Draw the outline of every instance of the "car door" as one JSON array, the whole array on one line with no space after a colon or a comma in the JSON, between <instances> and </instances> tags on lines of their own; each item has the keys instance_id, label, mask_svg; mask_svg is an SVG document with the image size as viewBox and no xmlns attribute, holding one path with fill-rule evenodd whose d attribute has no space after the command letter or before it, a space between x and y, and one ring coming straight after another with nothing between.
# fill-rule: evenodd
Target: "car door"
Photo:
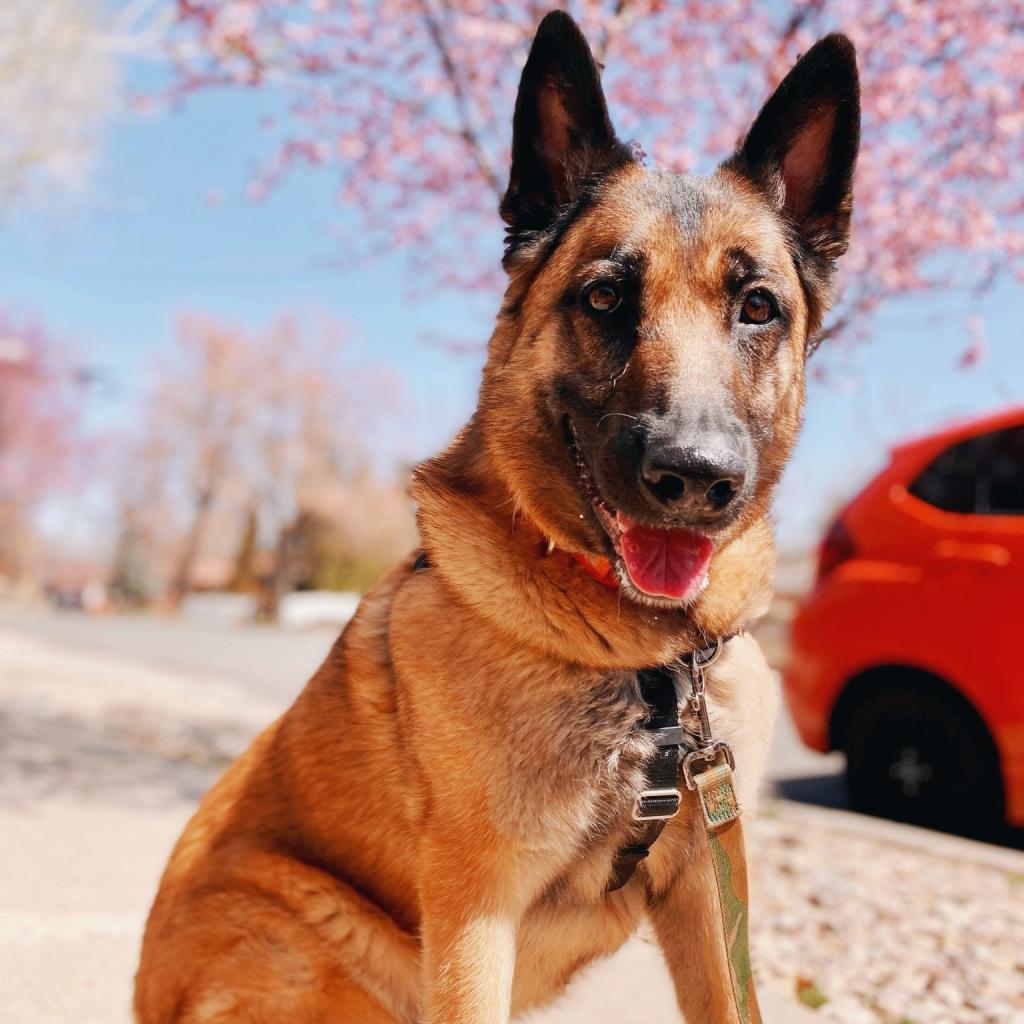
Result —
<instances>
[{"instance_id":1,"label":"car door","mask_svg":"<svg viewBox=\"0 0 1024 1024\"><path fill-rule=\"evenodd\" d=\"M964 606L976 628L980 646L991 648L1000 661L1005 661L1024 640L1024 468L1024 424L984 434L969 441L963 450L973 463L973 472L966 474L968 484L964 489L970 507L950 517L952 527L947 536L936 540L934 551L937 559L965 569L962 593L955 595L957 603Z\"/></svg>"},{"instance_id":2,"label":"car door","mask_svg":"<svg viewBox=\"0 0 1024 1024\"><path fill-rule=\"evenodd\" d=\"M918 476L908 489L911 496L929 507L919 509L919 518L930 527L924 585L933 614L934 627L928 642L938 665L949 667L942 674L960 688L982 714L991 731L1004 739L1000 745L1008 757L1024 759L1024 656L1024 423L981 434L955 443L936 457Z\"/></svg>"}]
</instances>

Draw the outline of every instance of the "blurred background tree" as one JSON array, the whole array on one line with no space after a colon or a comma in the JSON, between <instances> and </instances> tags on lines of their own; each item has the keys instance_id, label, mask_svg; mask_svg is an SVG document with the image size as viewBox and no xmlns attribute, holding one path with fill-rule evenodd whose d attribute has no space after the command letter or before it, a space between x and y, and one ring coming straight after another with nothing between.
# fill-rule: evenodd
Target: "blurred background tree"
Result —
<instances>
[{"instance_id":1,"label":"blurred background tree","mask_svg":"<svg viewBox=\"0 0 1024 1024\"><path fill-rule=\"evenodd\" d=\"M864 133L857 185L854 244L842 267L847 282L823 334L863 333L869 313L894 296L947 288L985 290L1001 277L1024 271L1024 204L1017 173L1024 160L1024 8L1018 0L841 0L681 2L658 0L591 0L571 6L607 67L606 88L619 132L648 146L651 164L675 170L705 170L731 151L759 105L801 52L826 31L847 27L857 42L864 90ZM249 189L259 199L297 165L325 166L336 176L338 202L360 212L364 250L402 249L418 275L436 283L473 288L496 283L492 240L496 206L505 183L514 90L532 33L551 3L512 4L491 0L179 0L177 19L168 36L175 71L170 93L178 98L219 86L282 91L289 98L288 116L267 120L268 149Z\"/></svg>"},{"instance_id":2,"label":"blurred background tree","mask_svg":"<svg viewBox=\"0 0 1024 1024\"><path fill-rule=\"evenodd\" d=\"M227 588L279 597L292 588L338 588L365 586L395 554L414 542L411 516L398 475L370 473L366 440L381 409L390 406L394 383L376 371L354 368L346 359L344 331L335 323L302 324L286 316L259 332L191 313L180 318L173 347L154 361L145 402L145 417L123 469L122 550L138 564L138 546L144 543L159 574L169 582L171 600L177 601L191 589Z\"/></svg>"},{"instance_id":3,"label":"blurred background tree","mask_svg":"<svg viewBox=\"0 0 1024 1024\"><path fill-rule=\"evenodd\" d=\"M0 312L0 574L15 576L27 569L35 556L32 515L38 503L57 488L73 486L77 469L75 455L83 453L77 432L81 409L79 386L88 382L87 372L70 363L67 355L41 324Z\"/></svg>"},{"instance_id":4,"label":"blurred background tree","mask_svg":"<svg viewBox=\"0 0 1024 1024\"><path fill-rule=\"evenodd\" d=\"M166 21L152 20L153 0L134 0L112 16L97 4L78 0L6 0L0 7L0 214L8 219L25 209L70 210L89 184L96 167L111 113L118 103L118 58L138 51L162 33ZM82 482L87 447L80 432L87 387L97 382L93 371L80 363L71 344L52 335L39 320L4 308L0 285L0 574L17 579L43 557L32 518L48 495Z\"/></svg>"},{"instance_id":5,"label":"blurred background tree","mask_svg":"<svg viewBox=\"0 0 1024 1024\"><path fill-rule=\"evenodd\" d=\"M88 569L93 580L111 566L118 600L131 606L200 586L279 595L291 587L361 587L413 540L399 459L438 442L409 440L388 460L374 459L377 415L402 425L391 381L354 367L338 325L272 318L276 309L301 308L330 287L322 277L303 295L299 285L332 261L293 254L273 265L274 301L251 315L227 294L246 277L221 252L204 260L177 238L176 178L132 208L131 174L157 178L125 141L195 158L215 132L252 157L248 197L260 201L298 170L317 171L315 189L299 176L257 215L276 243L285 219L302 220L332 180L339 208L339 261L365 284L365 257L381 254L381 291L334 301L370 335L398 304L395 265L404 257L409 285L429 299L441 315L403 316L380 349L426 398L431 414L458 404L403 346L428 331L452 348L452 334L475 331L471 316L448 315L500 290L498 198L504 188L515 86L533 31L550 4L507 4L491 0L153 0L11 0L0 9L0 208L12 229L25 221L33 238L52 211L88 210L77 267L61 245L22 274L21 289L62 335L10 311L9 293L0 284L0 575L17 576L37 554L35 538L46 535L51 565L78 551L65 527L98 491ZM962 370L983 364L987 341L978 293L990 288L1014 309L1024 262L1024 195L1014 177L1024 158L1024 3L1020 0L810 0L804 1L588 0L570 5L606 66L606 86L621 135L647 146L649 166L705 172L732 149L758 104L812 39L837 27L851 32L859 46L866 105L854 245L846 260L840 302L825 330L851 340L895 323L901 297L933 318L964 318ZM169 312L182 306L223 308L248 324L195 314L180 319L174 342L143 371L129 354L158 344ZM173 134L190 118L155 117L154 95L188 107L193 118L229 118L190 136ZM219 197L199 204L204 224L220 208L225 240L240 207ZM103 365L108 330L117 338L107 386L89 361ZM133 301L157 279L165 289L160 304ZM66 334L90 336L89 360L76 356ZM126 119L128 82L145 118ZM181 190L211 188L202 166ZM99 203L78 202L93 184L107 190ZM296 275L295 291L280 290L280 268ZM176 211L151 220L139 217L145 205ZM53 494L65 517L46 517ZM220 285L190 294L184 282Z\"/></svg>"},{"instance_id":6,"label":"blurred background tree","mask_svg":"<svg viewBox=\"0 0 1024 1024\"><path fill-rule=\"evenodd\" d=\"M171 11L164 6L162 18L152 17L158 6L155 0L132 0L115 13L99 3L88 0L6 0L0 7L0 180L0 209L5 215L21 206L44 204L49 207L76 198L89 181L98 159L109 118L119 101L118 57L143 50L159 37Z\"/></svg>"}]
</instances>

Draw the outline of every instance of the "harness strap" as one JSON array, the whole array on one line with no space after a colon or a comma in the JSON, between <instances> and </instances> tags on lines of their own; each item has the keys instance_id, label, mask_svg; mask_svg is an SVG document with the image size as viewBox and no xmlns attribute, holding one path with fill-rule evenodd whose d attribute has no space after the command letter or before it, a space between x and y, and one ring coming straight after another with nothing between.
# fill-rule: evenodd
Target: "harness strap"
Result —
<instances>
[{"instance_id":1,"label":"harness strap","mask_svg":"<svg viewBox=\"0 0 1024 1024\"><path fill-rule=\"evenodd\" d=\"M643 670L637 675L641 694L650 711L642 727L658 746L646 772L647 788L639 794L634 816L639 824L628 845L617 851L606 892L614 891L624 886L681 805L679 778L681 769L686 786L697 793L714 869L730 983L739 1024L761 1024L749 951L748 883L740 810L733 783L733 755L727 744L712 737L704 693L706 667L719 656L724 641L692 654L682 663L692 688L687 704L697 720L697 735L680 725L676 678L679 666Z\"/></svg>"},{"instance_id":2,"label":"harness strap","mask_svg":"<svg viewBox=\"0 0 1024 1024\"><path fill-rule=\"evenodd\" d=\"M668 821L679 812L682 797L679 787L680 767L687 768L694 754L705 748L711 738L702 702L699 708L691 702L691 709L697 713L699 736L681 726L676 679L682 671L691 681L700 680L702 697L705 667L715 660L729 636L689 655L679 663L640 670L637 675L641 697L648 708L648 715L640 727L656 743L656 751L645 772L647 787L639 794L633 817L639 825L630 838L630 843L619 850L613 862L611 877L605 891L612 892L624 886L634 874L639 863L649 855L650 848L660 836Z\"/></svg>"},{"instance_id":3,"label":"harness strap","mask_svg":"<svg viewBox=\"0 0 1024 1024\"><path fill-rule=\"evenodd\" d=\"M651 711L642 727L658 746L646 772L647 788L640 793L633 815L638 824L630 843L617 852L606 891L614 891L625 885L634 874L639 863L649 855L650 848L660 836L668 821L678 813L681 803L681 794L678 788L681 749L684 741L684 732L680 724L674 672L665 666L638 672L638 681L642 698Z\"/></svg>"}]
</instances>

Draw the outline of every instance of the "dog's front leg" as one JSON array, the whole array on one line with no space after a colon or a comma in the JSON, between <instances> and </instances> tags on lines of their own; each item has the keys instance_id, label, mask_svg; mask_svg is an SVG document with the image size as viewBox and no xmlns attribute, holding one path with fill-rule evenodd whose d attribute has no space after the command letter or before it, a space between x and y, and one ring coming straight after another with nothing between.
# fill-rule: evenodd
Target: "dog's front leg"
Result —
<instances>
[{"instance_id":1,"label":"dog's front leg","mask_svg":"<svg viewBox=\"0 0 1024 1024\"><path fill-rule=\"evenodd\" d=\"M524 873L525 859L490 836L475 835L458 838L446 829L426 838L423 849L420 893L421 897L425 1024L506 1024L509 1018L518 926L532 890Z\"/></svg>"},{"instance_id":2,"label":"dog's front leg","mask_svg":"<svg viewBox=\"0 0 1024 1024\"><path fill-rule=\"evenodd\" d=\"M718 893L710 849L705 842L700 842L692 858L664 892L650 901L649 913L672 977L679 1005L688 1024L735 1024L737 1020L725 951Z\"/></svg>"}]
</instances>

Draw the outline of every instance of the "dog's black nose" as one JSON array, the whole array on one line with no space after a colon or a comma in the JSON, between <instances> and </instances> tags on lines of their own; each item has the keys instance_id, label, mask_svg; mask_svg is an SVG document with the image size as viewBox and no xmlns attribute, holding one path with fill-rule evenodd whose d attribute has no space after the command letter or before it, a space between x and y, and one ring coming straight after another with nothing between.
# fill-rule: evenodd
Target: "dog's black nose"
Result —
<instances>
[{"instance_id":1,"label":"dog's black nose","mask_svg":"<svg viewBox=\"0 0 1024 1024\"><path fill-rule=\"evenodd\" d=\"M708 519L723 513L742 489L746 478L746 468L743 458L732 448L716 444L700 444L686 447L654 444L646 447L641 464L641 479L646 490L658 505Z\"/></svg>"}]
</instances>

